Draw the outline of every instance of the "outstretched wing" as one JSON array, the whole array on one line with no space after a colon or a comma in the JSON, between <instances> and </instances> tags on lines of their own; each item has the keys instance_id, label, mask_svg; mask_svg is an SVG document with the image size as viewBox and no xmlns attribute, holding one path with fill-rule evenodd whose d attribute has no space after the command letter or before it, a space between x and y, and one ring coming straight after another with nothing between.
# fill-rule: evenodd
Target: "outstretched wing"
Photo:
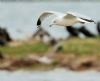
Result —
<instances>
[{"instance_id":1,"label":"outstretched wing","mask_svg":"<svg viewBox=\"0 0 100 81\"><path fill-rule=\"evenodd\" d=\"M74 12L70 12L72 11L66 13L68 14L64 17L76 18L75 17L84 21L89 22L94 22L94 23L96 22L92 19L84 15Z\"/></svg>"},{"instance_id":2,"label":"outstretched wing","mask_svg":"<svg viewBox=\"0 0 100 81\"><path fill-rule=\"evenodd\" d=\"M47 17L51 15L53 15L57 16L62 14L62 13L50 11L46 11L42 13L38 19L37 24L37 26L40 26L43 20Z\"/></svg>"},{"instance_id":3,"label":"outstretched wing","mask_svg":"<svg viewBox=\"0 0 100 81\"><path fill-rule=\"evenodd\" d=\"M69 13L65 14L63 18L67 18L70 19L78 17L68 12Z\"/></svg>"}]
</instances>

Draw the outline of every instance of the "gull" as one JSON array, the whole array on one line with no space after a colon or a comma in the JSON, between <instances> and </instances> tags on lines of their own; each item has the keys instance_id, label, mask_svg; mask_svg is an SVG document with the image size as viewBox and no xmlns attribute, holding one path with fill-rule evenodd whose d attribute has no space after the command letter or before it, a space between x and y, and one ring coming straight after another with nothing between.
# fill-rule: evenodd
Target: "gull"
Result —
<instances>
[{"instance_id":1,"label":"gull","mask_svg":"<svg viewBox=\"0 0 100 81\"><path fill-rule=\"evenodd\" d=\"M53 20L51 20L51 24L49 25L51 28L52 25L65 26L66 27L71 26L77 23L83 23L81 24L88 23L93 23L91 22L95 23L96 22L92 19L88 17L75 12L69 11L66 13L57 12L53 11L46 11L42 13L39 17L37 21L37 26L40 27L41 27L42 22L44 21L46 17L53 15L55 16Z\"/></svg>"}]
</instances>

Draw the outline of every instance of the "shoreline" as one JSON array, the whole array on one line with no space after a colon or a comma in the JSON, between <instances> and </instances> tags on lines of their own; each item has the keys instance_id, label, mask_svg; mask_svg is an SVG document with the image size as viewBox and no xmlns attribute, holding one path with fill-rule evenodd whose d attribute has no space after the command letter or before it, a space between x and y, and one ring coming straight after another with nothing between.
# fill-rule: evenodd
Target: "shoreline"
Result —
<instances>
[{"instance_id":1,"label":"shoreline","mask_svg":"<svg viewBox=\"0 0 100 81\"><path fill-rule=\"evenodd\" d=\"M52 63L48 64L42 63L34 58L35 56L34 54L30 54L24 58L8 58L4 59L1 61L0 62L0 70L3 70L14 71L22 69L23 70L30 70L35 71L33 70L38 71L44 71L51 70L57 68L65 68L67 70L76 71L80 71L91 70L100 71L100 57L96 56L80 56L82 57L78 56L79 57L72 55L56 54L56 55L52 57L54 59ZM39 57L41 57L40 55Z\"/></svg>"},{"instance_id":2,"label":"shoreline","mask_svg":"<svg viewBox=\"0 0 100 81\"><path fill-rule=\"evenodd\" d=\"M47 56L47 50L51 47L42 43L39 41L33 40L33 39L25 41L14 41L8 44L8 45L1 48L0 49L1 53L2 52L0 56L0 70L3 70L14 71L22 69L29 70L48 70L61 67L65 68L66 70L79 71L91 70L92 69L98 71L100 71L100 54L99 50L100 44L98 43L100 38L92 39L87 39L83 41L83 40L75 38L64 41L62 47L64 48L58 52L50 55L53 55L49 57L45 60L51 60L51 62L47 64L48 63L41 62L41 60L40 59L45 56Z\"/></svg>"}]
</instances>

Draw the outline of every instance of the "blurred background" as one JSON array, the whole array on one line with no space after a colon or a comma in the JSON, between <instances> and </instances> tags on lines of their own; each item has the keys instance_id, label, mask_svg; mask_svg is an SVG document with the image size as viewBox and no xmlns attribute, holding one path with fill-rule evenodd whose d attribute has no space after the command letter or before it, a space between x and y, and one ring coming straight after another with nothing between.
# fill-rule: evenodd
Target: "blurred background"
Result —
<instances>
[{"instance_id":1,"label":"blurred background","mask_svg":"<svg viewBox=\"0 0 100 81\"><path fill-rule=\"evenodd\" d=\"M99 0L91 0L93 1L89 0L61 0L63 1L59 0L36 0L28 1L24 0L20 1L19 0L13 1L14 0L8 1L10 0L4 0L4 1L2 0L0 4L0 11L1 9L0 17L0 26L3 27L7 28L7 29L10 33L10 34L13 39L24 39L29 37L35 32L37 27L36 28L36 23L39 16L43 11L47 11L51 10L52 11L56 11L66 13L68 11L72 11L80 13L85 14L85 15L90 17L96 21L99 21L100 19L99 13L99 9L100 5ZM69 33L65 31L65 28L63 27L59 28L57 27L49 28L47 24L46 26L44 23L43 27L51 33L51 35L55 37L56 38L65 38L67 37ZM96 28L95 24L86 24L86 29L90 30L92 33L97 35L98 33L96 29ZM76 26L77 27L81 26L80 25ZM45 22L46 24L49 22ZM48 21L47 19L46 21ZM56 34L57 32L57 36Z\"/></svg>"},{"instance_id":2,"label":"blurred background","mask_svg":"<svg viewBox=\"0 0 100 81\"><path fill-rule=\"evenodd\" d=\"M98 0L0 0L0 81L31 81L63 81L67 80L72 81L100 81L99 75L100 76L99 70L100 72L100 18L100 1ZM66 28L68 27L62 27L58 26L49 27L49 25L53 16L48 17L43 23L41 28L37 30L37 21L42 12L44 12L45 11L56 11L64 13L67 13L67 11L71 11L79 13L88 16L98 23L94 24L95 23L87 24L77 24L73 26Z\"/></svg>"}]
</instances>

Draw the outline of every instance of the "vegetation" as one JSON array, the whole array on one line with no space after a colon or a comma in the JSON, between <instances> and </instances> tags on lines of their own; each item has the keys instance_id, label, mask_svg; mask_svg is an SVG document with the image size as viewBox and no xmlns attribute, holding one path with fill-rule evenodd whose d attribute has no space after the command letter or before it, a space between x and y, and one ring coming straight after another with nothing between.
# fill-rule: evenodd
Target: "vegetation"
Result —
<instances>
[{"instance_id":1,"label":"vegetation","mask_svg":"<svg viewBox=\"0 0 100 81\"><path fill-rule=\"evenodd\" d=\"M99 41L100 43L100 38L95 38L97 39L92 38L84 39L74 38L70 38L72 39L69 39L65 41L64 42L62 46L63 48L60 52L64 54L68 54L83 55L100 55L100 45ZM32 44L26 43L22 43L24 44L14 47L10 47L8 46L4 47L0 47L0 51L4 53L5 54L11 55L22 56L30 53L37 54L45 54L46 51L47 53L47 51L49 47L49 46L46 45L41 42L38 42L34 43L30 43Z\"/></svg>"},{"instance_id":2,"label":"vegetation","mask_svg":"<svg viewBox=\"0 0 100 81\"><path fill-rule=\"evenodd\" d=\"M67 65L69 69L75 70L79 70L84 69L84 67L88 69L88 67L90 68L94 68L93 66L94 62L98 66L100 61L99 60L98 58L100 58L100 42L99 44L100 39L99 37L97 38L91 38L83 39L75 38L71 38L63 42L62 47L64 47L60 50L60 54L58 54L55 58L54 62L48 65L49 64L38 63L40 62L34 61L27 59L28 54L33 56L38 55L36 56L46 54L48 50L50 47L50 46L43 43L39 41L33 40L29 40L26 42L22 42L22 44L15 46L10 46L8 43L8 45L4 47L0 47L0 51L6 56L8 56L8 58L7 58L3 60L1 59L2 61L0 65L1 65L0 68L1 69L14 70L18 69L33 70L49 70L54 68L57 67L65 65ZM14 58L13 59L9 58L10 57ZM78 67L78 66L82 66L83 67ZM19 42L18 40L17 42ZM77 59L76 57L77 55ZM84 56L86 57L83 57ZM20 57L22 58L19 58ZM78 60L80 61L77 61Z\"/></svg>"},{"instance_id":3,"label":"vegetation","mask_svg":"<svg viewBox=\"0 0 100 81\"><path fill-rule=\"evenodd\" d=\"M16 56L23 56L30 53L34 53L41 54L45 52L48 48L48 46L40 42L38 42L36 43L31 44L25 43L24 43L21 45L14 47L4 46L6 47L0 47L0 51L4 54L7 54L13 56L11 55Z\"/></svg>"},{"instance_id":4,"label":"vegetation","mask_svg":"<svg viewBox=\"0 0 100 81\"><path fill-rule=\"evenodd\" d=\"M100 43L100 38L92 39L94 38L83 39L79 39L73 38L75 39L70 39L64 42L63 47L63 52L67 54L68 54L72 53L70 54L83 55L100 55L100 45L99 41Z\"/></svg>"}]
</instances>

